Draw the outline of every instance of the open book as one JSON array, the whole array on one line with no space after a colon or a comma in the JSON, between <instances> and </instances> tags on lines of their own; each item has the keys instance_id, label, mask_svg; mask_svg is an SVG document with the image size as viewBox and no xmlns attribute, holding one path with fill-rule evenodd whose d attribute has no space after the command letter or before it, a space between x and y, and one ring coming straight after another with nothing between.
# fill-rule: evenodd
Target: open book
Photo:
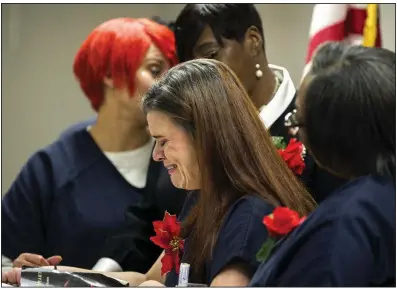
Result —
<instances>
[{"instance_id":1,"label":"open book","mask_svg":"<svg viewBox=\"0 0 397 289\"><path fill-rule=\"evenodd\" d=\"M39 268L22 268L20 287L127 287L129 282L106 276L100 273L72 272L65 272L52 269L37 267Z\"/></svg>"}]
</instances>

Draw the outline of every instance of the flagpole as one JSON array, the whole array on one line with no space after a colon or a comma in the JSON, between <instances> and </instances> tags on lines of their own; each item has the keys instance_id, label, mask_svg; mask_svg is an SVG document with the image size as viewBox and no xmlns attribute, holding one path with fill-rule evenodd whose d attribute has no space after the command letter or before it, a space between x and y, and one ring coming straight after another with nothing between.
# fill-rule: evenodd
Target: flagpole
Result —
<instances>
[{"instance_id":1,"label":"flagpole","mask_svg":"<svg viewBox=\"0 0 397 289\"><path fill-rule=\"evenodd\" d=\"M377 34L378 7L378 4L368 4L367 7L367 16L364 29L363 45L367 47L374 47L376 42Z\"/></svg>"}]
</instances>

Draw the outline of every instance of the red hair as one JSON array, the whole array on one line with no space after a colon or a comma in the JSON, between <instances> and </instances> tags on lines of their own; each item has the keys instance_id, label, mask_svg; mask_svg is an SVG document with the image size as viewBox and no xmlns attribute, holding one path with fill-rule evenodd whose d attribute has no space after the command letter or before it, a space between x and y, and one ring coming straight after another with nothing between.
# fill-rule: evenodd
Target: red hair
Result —
<instances>
[{"instance_id":1,"label":"red hair","mask_svg":"<svg viewBox=\"0 0 397 289\"><path fill-rule=\"evenodd\" d=\"M167 27L145 18L136 19L128 18L117 18L106 22L94 29L81 46L75 57L73 68L74 73L78 80L83 91L94 109L98 110L104 98L103 81L105 77L111 77L115 87L119 88L126 84L131 95L135 90L135 75L137 70L140 66L150 46L153 44L160 50L171 66L176 65L178 61L176 55L174 33Z\"/></svg>"}]
</instances>

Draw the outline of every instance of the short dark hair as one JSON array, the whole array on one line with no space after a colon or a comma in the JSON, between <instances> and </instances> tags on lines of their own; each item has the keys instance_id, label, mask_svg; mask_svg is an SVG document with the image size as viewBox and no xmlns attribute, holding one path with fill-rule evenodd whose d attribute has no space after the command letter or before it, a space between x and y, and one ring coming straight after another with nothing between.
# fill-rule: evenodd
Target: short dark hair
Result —
<instances>
[{"instance_id":1,"label":"short dark hair","mask_svg":"<svg viewBox=\"0 0 397 289\"><path fill-rule=\"evenodd\" d=\"M312 75L318 74L323 70L325 70L329 68L342 61L343 55L350 49L351 45L345 42L326 42L319 46L314 53L311 69L310 70Z\"/></svg>"},{"instance_id":2,"label":"short dark hair","mask_svg":"<svg viewBox=\"0 0 397 289\"><path fill-rule=\"evenodd\" d=\"M158 16L152 16L150 19L153 21L158 23L159 24L166 26L171 30L174 32L175 28L175 21L171 21L165 20Z\"/></svg>"},{"instance_id":3,"label":"short dark hair","mask_svg":"<svg viewBox=\"0 0 397 289\"><path fill-rule=\"evenodd\" d=\"M258 12L253 4L187 4L181 12L178 17L175 24L175 33L178 59L182 62L193 59L192 51L205 26L209 25L213 32L216 39L220 45L223 45L222 38L231 39L241 42L243 41L245 34L249 27L254 26L258 29L264 39L263 33L262 21ZM263 50L264 48L264 40L263 41Z\"/></svg>"},{"instance_id":4,"label":"short dark hair","mask_svg":"<svg viewBox=\"0 0 397 289\"><path fill-rule=\"evenodd\" d=\"M312 78L306 87L302 114L307 144L316 159L321 165L342 176L349 178L370 175L395 178L396 130L396 62L395 53L385 49L351 45L344 43L327 43L316 52L310 73Z\"/></svg>"}]
</instances>

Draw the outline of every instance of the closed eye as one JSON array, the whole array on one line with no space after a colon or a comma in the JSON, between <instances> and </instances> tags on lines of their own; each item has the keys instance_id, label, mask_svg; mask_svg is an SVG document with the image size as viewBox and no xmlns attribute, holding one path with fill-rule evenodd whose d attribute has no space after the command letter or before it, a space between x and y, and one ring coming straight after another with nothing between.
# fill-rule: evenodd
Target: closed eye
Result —
<instances>
[{"instance_id":1,"label":"closed eye","mask_svg":"<svg viewBox=\"0 0 397 289\"><path fill-rule=\"evenodd\" d=\"M158 65L151 65L149 68L151 73L154 78L155 78L159 77L162 72L163 72L162 67L161 67Z\"/></svg>"},{"instance_id":2,"label":"closed eye","mask_svg":"<svg viewBox=\"0 0 397 289\"><path fill-rule=\"evenodd\" d=\"M206 54L207 55L203 58L211 59L215 59L217 57L218 53L218 51L213 51L213 52Z\"/></svg>"}]
</instances>

